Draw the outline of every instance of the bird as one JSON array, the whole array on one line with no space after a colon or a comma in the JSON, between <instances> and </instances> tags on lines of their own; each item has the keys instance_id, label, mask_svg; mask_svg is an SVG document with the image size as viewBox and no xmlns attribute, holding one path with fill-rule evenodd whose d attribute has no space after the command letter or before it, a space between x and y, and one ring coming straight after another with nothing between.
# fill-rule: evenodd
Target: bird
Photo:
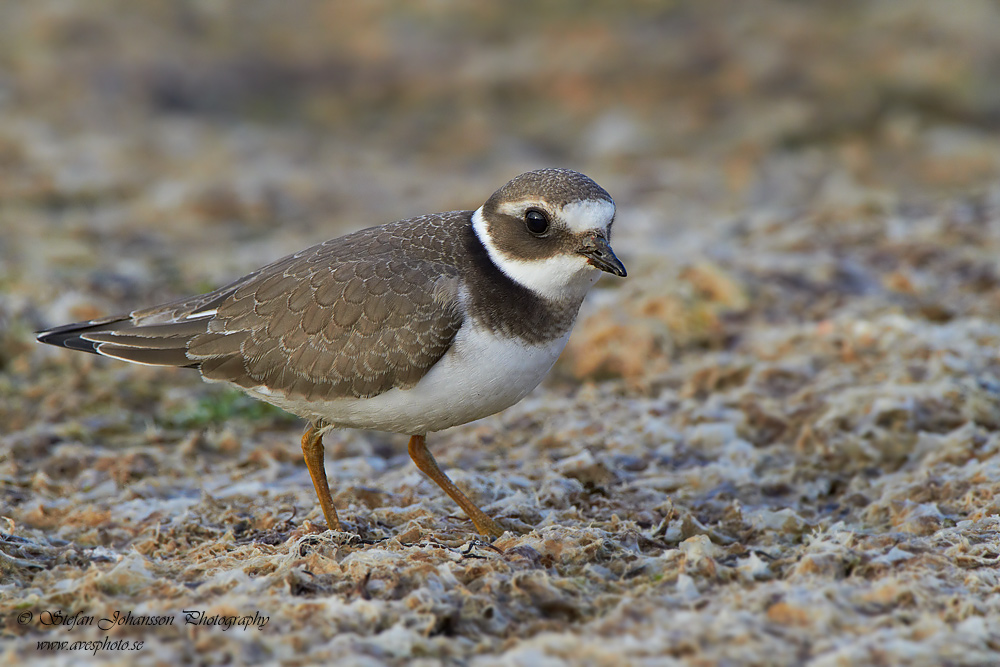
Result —
<instances>
[{"instance_id":1,"label":"bird","mask_svg":"<svg viewBox=\"0 0 1000 667\"><path fill-rule=\"evenodd\" d=\"M333 428L367 429L409 435L408 452L415 465L460 506L480 534L494 540L503 534L501 526L474 503L444 473L425 444L427 434L486 417L519 402L542 381L565 346L586 294L603 272L625 278L626 269L609 244L617 207L608 192L587 176L566 168L547 168L521 173L494 192L478 209L422 215L349 233L277 260L214 291L118 315L69 324L37 332L37 341L139 364L197 369L205 381L226 383L308 421L300 445L328 530L342 530L326 477L323 436Z\"/></svg>"}]
</instances>

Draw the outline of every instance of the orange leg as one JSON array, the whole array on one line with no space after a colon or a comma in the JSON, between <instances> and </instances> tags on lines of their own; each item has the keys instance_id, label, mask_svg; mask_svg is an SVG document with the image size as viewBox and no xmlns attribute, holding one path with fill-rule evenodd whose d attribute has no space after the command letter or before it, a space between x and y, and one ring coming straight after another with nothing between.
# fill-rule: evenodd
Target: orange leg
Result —
<instances>
[{"instance_id":1,"label":"orange leg","mask_svg":"<svg viewBox=\"0 0 1000 667\"><path fill-rule=\"evenodd\" d=\"M497 523L474 504L440 469L436 461L426 446L425 435L413 435L409 442L409 455L419 469L428 476L458 504L472 520L479 533L494 539L500 537L504 531Z\"/></svg>"},{"instance_id":2,"label":"orange leg","mask_svg":"<svg viewBox=\"0 0 1000 667\"><path fill-rule=\"evenodd\" d=\"M322 430L313 422L304 434L301 442L304 458L329 529L334 530L340 530L340 524L338 515L333 503L325 470L324 457L324 446L322 440Z\"/></svg>"}]
</instances>

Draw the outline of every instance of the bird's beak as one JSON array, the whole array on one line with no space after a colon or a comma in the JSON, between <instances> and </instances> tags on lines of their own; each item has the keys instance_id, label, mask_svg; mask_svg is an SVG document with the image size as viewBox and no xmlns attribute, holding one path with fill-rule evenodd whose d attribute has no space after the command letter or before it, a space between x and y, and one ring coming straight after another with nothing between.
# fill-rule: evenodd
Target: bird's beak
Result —
<instances>
[{"instance_id":1,"label":"bird's beak","mask_svg":"<svg viewBox=\"0 0 1000 667\"><path fill-rule=\"evenodd\" d=\"M627 275L625 267L615 254L610 246L609 241L603 236L596 233L591 233L586 236L578 253L588 258L589 264L603 271L622 277Z\"/></svg>"}]
</instances>

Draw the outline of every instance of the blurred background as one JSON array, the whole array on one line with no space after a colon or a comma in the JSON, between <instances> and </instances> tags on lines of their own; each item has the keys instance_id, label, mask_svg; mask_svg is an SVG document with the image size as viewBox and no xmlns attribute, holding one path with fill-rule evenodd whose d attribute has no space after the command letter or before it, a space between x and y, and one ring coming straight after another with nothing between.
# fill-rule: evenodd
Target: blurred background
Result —
<instances>
[{"instance_id":1,"label":"blurred background","mask_svg":"<svg viewBox=\"0 0 1000 667\"><path fill-rule=\"evenodd\" d=\"M307 663L390 651L388 636L440 661L552 641L551 657L609 665L668 651L692 664L801 664L828 650L829 664L997 664L1000 624L996 605L1000 460L1000 4L992 1L769 0L463 3L444 0L353 2L35 0L0 3L0 516L0 568L15 581L0 592L0 610L81 608L177 610L229 600L217 609L274 608L277 632L204 634L195 647L187 631L140 634L176 663L273 659L329 640ZM521 531L504 559L440 551L469 540L467 521L408 461L405 437L345 431L327 437L328 469L345 519L376 542L297 542L320 515L298 448L299 421L187 371L141 367L38 345L33 330L145 306L217 287L282 255L359 228L429 212L474 207L521 171L547 166L582 170L607 189L619 205L612 243L630 271L627 280L604 278L589 297L568 347L543 387L503 414L435 435L431 448L457 481ZM10 621L5 631L21 637L16 660L37 659L34 634Z\"/></svg>"},{"instance_id":2,"label":"blurred background","mask_svg":"<svg viewBox=\"0 0 1000 667\"><path fill-rule=\"evenodd\" d=\"M426 212L477 207L494 189L522 170L561 165L585 172L611 192L620 205L614 243L635 279L601 286L627 290L611 317L628 325L601 329L569 350L575 375L640 377L651 367L663 369L686 348L724 348L740 335L726 323L826 317L850 295L852 309L864 309L864 297L941 321L959 314L996 312L994 228L982 223L998 205L1000 148L1000 8L993 2L704 2L460 3L450 2L282 3L247 1L137 3L125 1L4 3L0 17L0 369L25 375L38 357L30 330L140 306L217 286L283 254L348 231ZM958 259L936 267L932 247L944 243L963 248ZM920 237L921 221L940 214L923 249L900 243ZM610 349L626 340L622 350L592 359L581 347ZM979 294L970 301L954 289L971 284Z\"/></svg>"}]
</instances>

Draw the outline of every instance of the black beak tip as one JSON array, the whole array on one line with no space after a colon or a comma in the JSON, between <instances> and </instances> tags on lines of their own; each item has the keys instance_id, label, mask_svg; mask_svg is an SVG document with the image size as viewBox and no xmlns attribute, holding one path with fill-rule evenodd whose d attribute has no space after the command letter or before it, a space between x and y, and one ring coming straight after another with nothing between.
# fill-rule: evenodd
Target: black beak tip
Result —
<instances>
[{"instance_id":1,"label":"black beak tip","mask_svg":"<svg viewBox=\"0 0 1000 667\"><path fill-rule=\"evenodd\" d=\"M627 272L623 264L614 253L606 239L602 238L593 238L580 252L586 257L591 265L605 272L610 273L619 277L627 277Z\"/></svg>"},{"instance_id":2,"label":"black beak tip","mask_svg":"<svg viewBox=\"0 0 1000 667\"><path fill-rule=\"evenodd\" d=\"M598 257L588 257L589 263L596 268L619 277L627 277L627 272L624 266L617 257L612 254L609 257L605 255Z\"/></svg>"}]
</instances>

